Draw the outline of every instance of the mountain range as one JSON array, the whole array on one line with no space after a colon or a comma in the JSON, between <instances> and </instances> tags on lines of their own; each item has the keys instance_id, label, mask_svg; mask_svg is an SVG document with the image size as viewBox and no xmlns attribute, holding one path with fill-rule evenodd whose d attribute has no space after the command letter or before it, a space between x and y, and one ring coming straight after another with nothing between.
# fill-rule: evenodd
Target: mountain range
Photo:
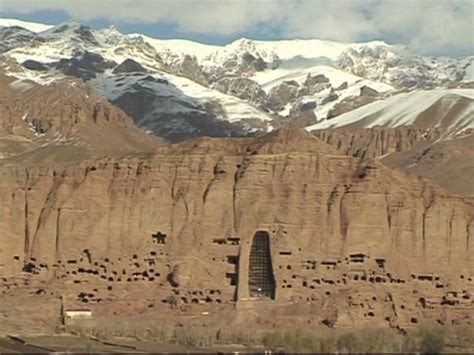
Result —
<instances>
[{"instance_id":1,"label":"mountain range","mask_svg":"<svg viewBox=\"0 0 474 355\"><path fill-rule=\"evenodd\" d=\"M93 113L97 104L88 99L89 95L103 104L111 104L110 111L118 109L131 118L130 129L145 132L151 142L156 135L172 142L199 136L237 137L257 135L268 132L288 123L304 127L345 153L361 157L381 159L390 165L416 171L455 192L472 192L465 173L441 178L439 172L446 168L444 160L432 158L429 153L439 150L438 155L457 154L460 145L469 151L474 125L474 56L456 58L420 56L403 45L391 45L381 41L361 43L344 43L314 39L302 40L260 41L243 38L222 46L205 44L184 40L162 40L139 34L122 34L115 28L94 29L73 20L54 26L9 19L0 19L0 70L3 77L8 78L8 91L15 90L18 98L30 92L72 91L85 98L84 103ZM41 110L41 98L36 107L30 102L17 105L18 114L36 136L37 143L20 143L21 149L13 149L26 137L10 132L3 140L11 147L2 154L9 157L24 153L24 149L44 149L60 135L64 144L77 144L77 136L64 131L63 125L51 124L50 108ZM472 173L474 167L464 162L462 167ZM429 159L429 169L417 169Z\"/></svg>"}]
</instances>

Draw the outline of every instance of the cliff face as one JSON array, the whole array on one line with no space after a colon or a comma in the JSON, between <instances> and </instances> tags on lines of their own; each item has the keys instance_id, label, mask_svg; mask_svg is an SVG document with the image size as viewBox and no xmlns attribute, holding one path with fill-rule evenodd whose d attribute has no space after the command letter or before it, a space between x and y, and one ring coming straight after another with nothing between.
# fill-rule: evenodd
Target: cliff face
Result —
<instances>
[{"instance_id":1,"label":"cliff face","mask_svg":"<svg viewBox=\"0 0 474 355\"><path fill-rule=\"evenodd\" d=\"M393 128L385 127L361 128L356 128L344 127L331 129L319 130L312 132L325 142L333 146L341 152L345 154L361 158L374 158L398 152L407 151L414 147L424 147L435 141L443 135L442 129L436 129L428 130L411 126L402 126Z\"/></svg>"},{"instance_id":2,"label":"cliff face","mask_svg":"<svg viewBox=\"0 0 474 355\"><path fill-rule=\"evenodd\" d=\"M410 324L410 318L438 317L450 291L455 291L453 310L443 321L450 321L471 314L474 261L474 212L472 199L449 196L424 181L398 174L377 163L364 163L354 158L338 155L312 135L293 129L283 129L257 140L233 140L199 139L170 147L164 146L149 156L91 161L65 168L0 168L0 237L2 274L9 277L26 276L32 286L35 279L46 280L71 297L97 285L88 303L100 312L120 301L121 295L132 292L127 284L137 282L154 297L175 305L206 303L212 305L247 301L252 294L251 246L256 231L268 233L275 284L275 302L316 302L320 321L334 312L338 314L331 322L338 324L373 322L395 326ZM419 299L428 295L433 299L434 309L426 310L419 305ZM357 297L368 298L360 307L350 306ZM113 296L106 287L114 288ZM392 301L383 301L389 294Z\"/></svg>"},{"instance_id":3,"label":"cliff face","mask_svg":"<svg viewBox=\"0 0 474 355\"><path fill-rule=\"evenodd\" d=\"M314 131L315 135L338 150L342 153L363 158L377 158L387 166L418 175L446 189L451 193L469 196L474 194L474 185L472 181L474 170L474 134L472 129L467 129L460 135L446 139L446 133L442 127L431 129L422 128L414 126L403 126L394 128L384 127L360 128L342 127L338 128Z\"/></svg>"}]
</instances>

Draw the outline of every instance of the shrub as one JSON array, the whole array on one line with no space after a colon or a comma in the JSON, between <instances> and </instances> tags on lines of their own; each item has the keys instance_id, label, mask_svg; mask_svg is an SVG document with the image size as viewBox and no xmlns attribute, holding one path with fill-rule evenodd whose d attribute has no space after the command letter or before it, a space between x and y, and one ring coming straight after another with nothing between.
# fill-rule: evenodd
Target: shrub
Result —
<instances>
[{"instance_id":1,"label":"shrub","mask_svg":"<svg viewBox=\"0 0 474 355\"><path fill-rule=\"evenodd\" d=\"M432 328L430 329L423 329L421 332L421 339L419 349L420 352L426 354L442 354L445 344L445 339L444 330L440 329Z\"/></svg>"},{"instance_id":2,"label":"shrub","mask_svg":"<svg viewBox=\"0 0 474 355\"><path fill-rule=\"evenodd\" d=\"M353 334L345 334L340 337L337 341L337 347L339 351L347 351L351 353L360 352L362 348L363 350L363 345L358 337L357 337Z\"/></svg>"}]
</instances>

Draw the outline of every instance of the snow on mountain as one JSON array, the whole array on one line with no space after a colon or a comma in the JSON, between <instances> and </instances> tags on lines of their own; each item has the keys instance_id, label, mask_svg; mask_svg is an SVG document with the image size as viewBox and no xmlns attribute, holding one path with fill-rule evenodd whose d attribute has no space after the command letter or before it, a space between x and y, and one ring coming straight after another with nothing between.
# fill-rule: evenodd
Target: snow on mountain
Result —
<instances>
[{"instance_id":1,"label":"snow on mountain","mask_svg":"<svg viewBox=\"0 0 474 355\"><path fill-rule=\"evenodd\" d=\"M171 39L157 39L140 34L131 34L127 37L134 38L141 38L152 46L162 58L166 62L178 61L186 55L196 57L199 62L210 56L213 53L222 47L219 46L204 44L187 40Z\"/></svg>"},{"instance_id":2,"label":"snow on mountain","mask_svg":"<svg viewBox=\"0 0 474 355\"><path fill-rule=\"evenodd\" d=\"M40 34L43 41L33 46L22 46L14 49L8 52L8 56L14 58L19 64L27 60L34 60L43 63L48 63L60 60L62 58L68 58L77 53L85 51L91 48L95 48L98 44L94 39L91 30L87 27L73 21L69 21L65 23L48 29Z\"/></svg>"},{"instance_id":3,"label":"snow on mountain","mask_svg":"<svg viewBox=\"0 0 474 355\"><path fill-rule=\"evenodd\" d=\"M236 122L251 119L270 122L274 119L268 114L254 107L246 102L231 95L221 93L198 84L189 79L177 76L167 76L169 81L181 90L187 96L195 99L203 103L212 101L216 101L220 104L224 111L224 116L228 122Z\"/></svg>"},{"instance_id":4,"label":"snow on mountain","mask_svg":"<svg viewBox=\"0 0 474 355\"><path fill-rule=\"evenodd\" d=\"M0 19L0 37L5 39L0 64L8 74L22 80L30 80L46 85L65 76L79 77L92 85L111 101L123 108L136 120L151 125L156 132L166 119L172 121L173 137L178 137L178 128L186 126L186 133L196 134L212 126L215 132L224 128L225 135L272 129L283 118L287 120L305 117L305 124L332 125L348 111L389 102L400 95L393 95L400 89L414 90L460 84L472 80L474 57L458 58L434 58L417 56L402 46L393 46L380 41L364 43L343 43L319 40L299 40L259 41L242 38L224 46L204 44L185 40L161 40L138 34L123 34L113 27L97 30L73 21L54 26L28 23L23 25L40 33L36 33L17 27L1 27L22 25L21 21ZM431 101L430 96L419 96L419 100ZM222 121L234 126L221 126ZM141 102L142 108L131 101Z\"/></svg>"},{"instance_id":5,"label":"snow on mountain","mask_svg":"<svg viewBox=\"0 0 474 355\"><path fill-rule=\"evenodd\" d=\"M268 93L273 89L286 82L302 84L310 77L323 77L327 79L328 87L320 91L300 96L300 100L305 103L312 102L316 103L316 107L313 111L318 119L326 118L328 113L336 104L349 97L356 97L360 95L361 87L368 87L380 93L387 93L396 90L392 86L387 84L364 79L329 66L319 65L302 69L298 68L287 68L284 64L277 68L256 73L251 78L260 84L263 89ZM335 88L338 88L337 97L328 102L324 102ZM290 113L291 105L278 113L285 116Z\"/></svg>"},{"instance_id":6,"label":"snow on mountain","mask_svg":"<svg viewBox=\"0 0 474 355\"><path fill-rule=\"evenodd\" d=\"M52 25L42 24L41 23L29 22L16 19L0 18L0 27L10 27L12 26L21 27L33 32L37 33L48 30L49 29L55 26Z\"/></svg>"},{"instance_id":7,"label":"snow on mountain","mask_svg":"<svg viewBox=\"0 0 474 355\"><path fill-rule=\"evenodd\" d=\"M468 71L468 67L473 65L474 61L474 57L459 58L431 57L424 57L416 55L412 53L402 46L378 46L368 45L361 45L351 46L341 53L336 62L336 66L340 69L365 78L377 81L381 81L392 84L399 87L412 88L432 88L437 87L446 82L472 81L472 75Z\"/></svg>"},{"instance_id":8,"label":"snow on mountain","mask_svg":"<svg viewBox=\"0 0 474 355\"><path fill-rule=\"evenodd\" d=\"M262 53L274 53L278 55L279 59L283 61L298 57L305 58L320 58L325 57L334 60L351 44L332 41L328 41L315 39L296 39L294 40L268 41L254 41L257 50Z\"/></svg>"},{"instance_id":9,"label":"snow on mountain","mask_svg":"<svg viewBox=\"0 0 474 355\"><path fill-rule=\"evenodd\" d=\"M178 54L182 54L194 56L206 66L220 65L231 57L244 53L248 53L262 58L268 63L279 60L286 61L296 58L304 58L308 59L321 58L325 58L335 61L343 51L352 46L389 46L383 42L379 41L357 44L346 43L313 39L304 39L269 41L253 40L245 38L238 39L231 43L223 46L203 44L185 40L159 40L138 34L133 34L134 37L141 36L147 41L154 46L158 53L162 53L168 51Z\"/></svg>"},{"instance_id":10,"label":"snow on mountain","mask_svg":"<svg viewBox=\"0 0 474 355\"><path fill-rule=\"evenodd\" d=\"M332 119L323 121L308 127L308 131L323 129L350 126L368 128L379 126L395 127L418 124L423 125L428 129L441 127L447 131L447 137L461 133L468 129L474 128L474 89L436 89L435 90L406 92L389 97L384 100L377 101L338 116Z\"/></svg>"},{"instance_id":11,"label":"snow on mountain","mask_svg":"<svg viewBox=\"0 0 474 355\"><path fill-rule=\"evenodd\" d=\"M472 69L474 57L460 58L439 58L418 56L401 45L391 45L381 41L374 41L363 43L346 43L313 39L303 39L272 41L261 41L242 38L224 46L209 45L183 40L158 40L143 36L145 41L149 42L164 59L168 64L177 64L185 56L195 57L205 72L211 72L226 66L226 73L234 73L239 70L240 64L245 57L251 56L262 63L256 70L257 74L267 69L284 68L303 69L319 65L329 65L360 77L401 87L433 88L444 82L451 81L473 81ZM134 34L136 38L142 35ZM250 71L250 75L256 74Z\"/></svg>"},{"instance_id":12,"label":"snow on mountain","mask_svg":"<svg viewBox=\"0 0 474 355\"><path fill-rule=\"evenodd\" d=\"M37 37L36 33L20 27L0 27L0 53L5 52L13 48L18 47L33 40Z\"/></svg>"},{"instance_id":13,"label":"snow on mountain","mask_svg":"<svg viewBox=\"0 0 474 355\"><path fill-rule=\"evenodd\" d=\"M138 73L118 75L114 75L110 69L104 73L91 80L91 84L106 97L110 100L116 100L126 92L132 92L145 88L158 94L162 97L176 98L177 96L185 104L179 107L167 108L175 113L185 113L196 110L196 107L202 107L202 113L206 112L204 107L207 103L214 102L222 106L223 112L219 118L232 123L247 119L257 119L261 121L271 121L272 119L269 115L255 108L246 102L233 96L224 94L208 88L196 83L189 79L164 73L158 73L152 74L144 73L142 74Z\"/></svg>"},{"instance_id":14,"label":"snow on mountain","mask_svg":"<svg viewBox=\"0 0 474 355\"><path fill-rule=\"evenodd\" d=\"M284 64L278 68L255 73L251 78L261 85L263 89L267 92L282 82L291 80L299 83L303 83L307 79L308 75L312 76L323 75L329 79L329 81L334 88L346 83L350 86L357 83L369 86L375 90L382 92L393 90L392 86L387 84L363 79L360 77L343 71L333 67L320 65L315 66L302 69L298 68L286 68Z\"/></svg>"}]
</instances>

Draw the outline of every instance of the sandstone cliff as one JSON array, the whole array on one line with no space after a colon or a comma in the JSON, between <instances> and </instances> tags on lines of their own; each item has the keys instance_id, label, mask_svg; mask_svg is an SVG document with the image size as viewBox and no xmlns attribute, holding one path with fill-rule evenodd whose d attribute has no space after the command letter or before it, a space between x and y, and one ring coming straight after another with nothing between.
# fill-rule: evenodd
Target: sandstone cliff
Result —
<instances>
[{"instance_id":1,"label":"sandstone cliff","mask_svg":"<svg viewBox=\"0 0 474 355\"><path fill-rule=\"evenodd\" d=\"M301 318L292 321L322 322L343 325L377 324L403 328L427 318L444 322L467 322L472 318L474 210L472 199L452 196L422 180L395 172L376 162L366 162L339 154L310 134L294 128L286 128L257 139L217 139L201 138L170 146L163 145L152 154L125 158L88 161L62 168L44 167L0 167L0 265L7 284L16 278L24 278L26 286L9 287L4 293L13 297L18 289L45 289L54 296L63 293L76 302L85 302L97 312L137 312L154 299L162 300L161 306L183 312L209 306L215 311L236 301L242 307L256 307L251 295L252 265L248 262L254 235L258 230L269 236L275 288L273 301L260 303L262 311L276 303ZM298 304L311 305L311 309L295 308ZM283 322L287 318L275 317L271 322Z\"/></svg>"}]
</instances>

